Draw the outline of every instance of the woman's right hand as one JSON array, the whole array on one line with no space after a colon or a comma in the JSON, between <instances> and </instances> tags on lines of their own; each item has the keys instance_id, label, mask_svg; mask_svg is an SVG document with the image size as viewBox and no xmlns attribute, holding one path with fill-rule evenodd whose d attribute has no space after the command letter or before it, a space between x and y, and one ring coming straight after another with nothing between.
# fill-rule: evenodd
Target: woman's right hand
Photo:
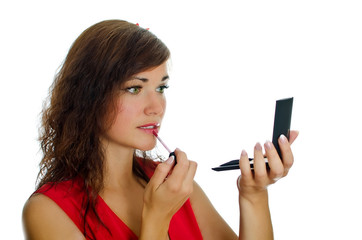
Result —
<instances>
[{"instance_id":1,"label":"woman's right hand","mask_svg":"<svg viewBox=\"0 0 362 240\"><path fill-rule=\"evenodd\" d=\"M153 175L145 189L144 198L144 203L142 217L142 226L140 239L167 239L167 234L170 221L172 217L181 207L189 197L193 190L194 177L197 169L197 163L192 161L188 160L186 154L178 149L176 149L175 154L177 158L177 162L176 166L173 157L158 165Z\"/></svg>"}]
</instances>

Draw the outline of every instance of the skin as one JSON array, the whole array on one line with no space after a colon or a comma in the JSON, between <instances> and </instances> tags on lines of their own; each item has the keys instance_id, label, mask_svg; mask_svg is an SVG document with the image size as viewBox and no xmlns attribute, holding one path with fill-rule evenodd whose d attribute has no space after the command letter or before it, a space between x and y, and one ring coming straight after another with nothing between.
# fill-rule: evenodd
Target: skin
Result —
<instances>
[{"instance_id":1,"label":"skin","mask_svg":"<svg viewBox=\"0 0 362 240\"><path fill-rule=\"evenodd\" d=\"M189 197L204 239L249 239L273 239L273 234L269 210L267 186L286 176L293 163L293 155L289 145L297 138L298 132L291 131L290 143L283 138L279 140L283 161L279 158L273 145L268 141L264 146L266 155L269 161L270 170L266 170L261 144L256 144L254 151L255 171L251 172L247 154L243 151L240 158L241 177L238 178L237 184L239 191L240 219L240 231L239 238L217 212L203 191L194 180L197 167L196 162L189 160L186 154L179 149L174 150L178 161L176 166L172 158L158 165L154 174L149 183L143 182L132 174L132 167L133 153L135 149L148 150L152 149L156 143L155 136L138 128L147 123L161 123L166 109L166 99L162 91L168 80L167 67L165 63L157 67L138 74L124 85L118 97L118 110L116 118L110 129L102 136L101 140L105 148L105 172L104 189L99 193L105 202L140 239L155 240L168 239L168 229L171 218ZM27 239L47 240L58 239L84 239L81 233L64 212L51 200L42 194L38 194L31 197L24 206L23 215L24 231Z\"/></svg>"}]
</instances>

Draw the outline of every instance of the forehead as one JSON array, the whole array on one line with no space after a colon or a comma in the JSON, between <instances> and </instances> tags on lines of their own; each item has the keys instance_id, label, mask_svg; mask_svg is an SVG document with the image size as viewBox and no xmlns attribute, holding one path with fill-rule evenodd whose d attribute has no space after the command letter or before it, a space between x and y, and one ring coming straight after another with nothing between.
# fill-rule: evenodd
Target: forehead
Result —
<instances>
[{"instance_id":1,"label":"forehead","mask_svg":"<svg viewBox=\"0 0 362 240\"><path fill-rule=\"evenodd\" d=\"M151 80L160 81L165 81L169 79L167 65L168 64L164 63L159 66L152 68L136 74L129 79L128 81L135 80L139 80L143 82L147 82Z\"/></svg>"}]
</instances>

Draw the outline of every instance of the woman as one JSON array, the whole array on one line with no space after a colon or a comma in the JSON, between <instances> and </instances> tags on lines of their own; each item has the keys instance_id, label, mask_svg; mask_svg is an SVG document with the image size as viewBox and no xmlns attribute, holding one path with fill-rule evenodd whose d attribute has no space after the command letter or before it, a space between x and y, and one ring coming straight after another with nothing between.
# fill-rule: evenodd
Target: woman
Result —
<instances>
[{"instance_id":1,"label":"woman","mask_svg":"<svg viewBox=\"0 0 362 240\"><path fill-rule=\"evenodd\" d=\"M23 212L24 231L27 239L158 239L239 239L236 235L216 211L201 189L194 181L197 164L187 158L186 154L179 149L175 150L177 165L172 157L163 162L154 161L144 153L154 148L156 140L152 133L159 130L165 111L166 103L164 92L168 87L167 61L170 56L169 50L160 40L149 31L134 24L118 20L110 20L98 23L85 30L73 44L61 69L56 77L52 88L50 102L43 112L42 132L40 138L43 155L37 190L25 204ZM268 205L268 195L266 187L286 175L293 162L290 144L297 136L297 132L291 132L290 143L282 136L279 141L283 156L283 163L270 142L265 143L265 149L271 170L266 170L261 144L256 144L254 153L255 171L251 172L247 154L243 151L240 158L241 176L238 180L240 212L240 239L272 239L273 235Z\"/></svg>"}]
</instances>

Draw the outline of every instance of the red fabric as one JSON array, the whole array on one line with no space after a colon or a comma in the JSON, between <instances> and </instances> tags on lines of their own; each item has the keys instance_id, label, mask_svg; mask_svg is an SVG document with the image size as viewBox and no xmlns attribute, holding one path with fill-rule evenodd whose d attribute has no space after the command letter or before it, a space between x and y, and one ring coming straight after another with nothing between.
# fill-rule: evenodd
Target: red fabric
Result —
<instances>
[{"instance_id":1,"label":"red fabric","mask_svg":"<svg viewBox=\"0 0 362 240\"><path fill-rule=\"evenodd\" d=\"M76 225L83 234L84 232L84 223L82 215L84 214L84 210L82 210L83 202L85 199L85 193L82 188L83 182L79 179L61 182L53 185L49 184L45 185L38 190L37 193L41 193L47 196L57 203ZM87 225L87 239L108 240L113 239L117 239L121 240L125 239L130 240L137 240L138 238L128 227L108 206L100 196L98 196L98 202L96 206L96 210L100 218L109 231L105 227L101 225L92 211L88 211L86 219ZM173 217L171 220L169 230L169 235L171 240L201 240L202 236L193 211L189 199L185 203ZM92 231L95 237L94 239L89 231Z\"/></svg>"}]
</instances>

